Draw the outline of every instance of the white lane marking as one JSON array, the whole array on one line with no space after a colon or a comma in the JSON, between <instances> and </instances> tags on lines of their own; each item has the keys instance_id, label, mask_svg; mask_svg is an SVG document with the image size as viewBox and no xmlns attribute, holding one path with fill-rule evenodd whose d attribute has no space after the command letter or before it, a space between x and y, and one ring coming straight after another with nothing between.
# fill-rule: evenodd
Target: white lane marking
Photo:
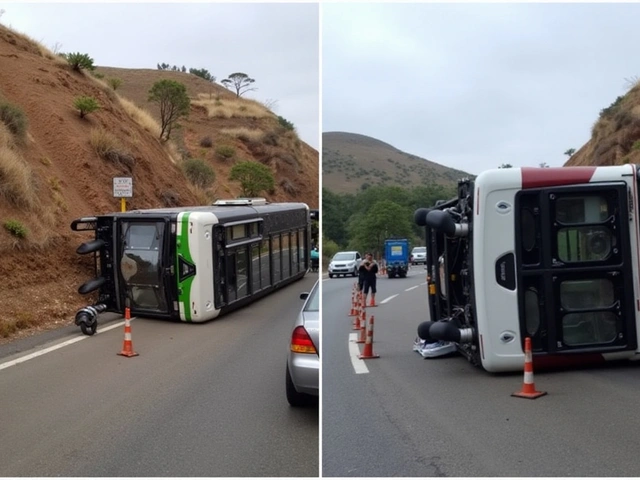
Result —
<instances>
[{"instance_id":1,"label":"white lane marking","mask_svg":"<svg viewBox=\"0 0 640 480\"><path fill-rule=\"evenodd\" d=\"M418 285L405 289L405 292L407 292L417 288L419 288L420 285Z\"/></svg>"},{"instance_id":2,"label":"white lane marking","mask_svg":"<svg viewBox=\"0 0 640 480\"><path fill-rule=\"evenodd\" d=\"M357 333L349 333L349 348L350 356L353 367L356 374L360 374L369 373L369 371L365 364L364 360L359 359L360 351L357 343L358 335Z\"/></svg>"},{"instance_id":3,"label":"white lane marking","mask_svg":"<svg viewBox=\"0 0 640 480\"><path fill-rule=\"evenodd\" d=\"M0 370L5 369L38 357L64 347L76 343L89 337L86 335L82 335L82 336L71 339L44 349L4 363L0 364ZM125 321L123 321L95 331L96 335L124 325ZM133 317L129 320L132 320L136 317Z\"/></svg>"},{"instance_id":4,"label":"white lane marking","mask_svg":"<svg viewBox=\"0 0 640 480\"><path fill-rule=\"evenodd\" d=\"M427 285L428 283L429 282L424 282L419 285Z\"/></svg>"},{"instance_id":5,"label":"white lane marking","mask_svg":"<svg viewBox=\"0 0 640 480\"><path fill-rule=\"evenodd\" d=\"M380 304L384 304L391 300L399 295L400 294L395 294L381 301Z\"/></svg>"}]
</instances>

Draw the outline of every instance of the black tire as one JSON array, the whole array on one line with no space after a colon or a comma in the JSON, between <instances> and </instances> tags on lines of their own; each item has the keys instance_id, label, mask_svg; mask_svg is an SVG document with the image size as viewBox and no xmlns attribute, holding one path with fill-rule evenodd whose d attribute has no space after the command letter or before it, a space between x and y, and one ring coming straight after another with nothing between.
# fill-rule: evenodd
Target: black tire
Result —
<instances>
[{"instance_id":1,"label":"black tire","mask_svg":"<svg viewBox=\"0 0 640 480\"><path fill-rule=\"evenodd\" d=\"M333 278L333 274L330 273L329 276L329 278Z\"/></svg>"},{"instance_id":2,"label":"black tire","mask_svg":"<svg viewBox=\"0 0 640 480\"><path fill-rule=\"evenodd\" d=\"M290 405L294 407L303 407L309 405L311 402L312 396L302 393L300 393L296 390L291 377L288 365L287 363L286 372L286 392L287 400Z\"/></svg>"},{"instance_id":3,"label":"black tire","mask_svg":"<svg viewBox=\"0 0 640 480\"><path fill-rule=\"evenodd\" d=\"M90 336L95 334L97 330L97 322L94 322L89 328L84 322L79 325L83 334Z\"/></svg>"}]
</instances>

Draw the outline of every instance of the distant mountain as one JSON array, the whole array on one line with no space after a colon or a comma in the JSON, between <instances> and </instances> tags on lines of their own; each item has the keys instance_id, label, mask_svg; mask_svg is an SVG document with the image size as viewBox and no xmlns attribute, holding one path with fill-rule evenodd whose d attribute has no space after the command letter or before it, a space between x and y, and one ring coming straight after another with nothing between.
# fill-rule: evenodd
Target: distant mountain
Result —
<instances>
[{"instance_id":1,"label":"distant mountain","mask_svg":"<svg viewBox=\"0 0 640 480\"><path fill-rule=\"evenodd\" d=\"M447 167L402 151L380 140L360 134L341 132L323 132L322 161L323 187L337 193L355 193L365 185L395 185L409 187L430 184L455 185L460 178L474 176L465 172Z\"/></svg>"}]
</instances>

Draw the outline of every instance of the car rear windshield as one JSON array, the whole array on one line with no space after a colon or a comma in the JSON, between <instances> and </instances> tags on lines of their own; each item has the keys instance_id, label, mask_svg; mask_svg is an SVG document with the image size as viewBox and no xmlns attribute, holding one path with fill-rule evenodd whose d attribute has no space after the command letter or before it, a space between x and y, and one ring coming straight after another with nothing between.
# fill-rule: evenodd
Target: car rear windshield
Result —
<instances>
[{"instance_id":1,"label":"car rear windshield","mask_svg":"<svg viewBox=\"0 0 640 480\"><path fill-rule=\"evenodd\" d=\"M415 247L413 250L414 253L422 253L426 252L426 247Z\"/></svg>"},{"instance_id":2,"label":"car rear windshield","mask_svg":"<svg viewBox=\"0 0 640 480\"><path fill-rule=\"evenodd\" d=\"M354 254L350 253L337 253L333 258L334 261L342 261L353 260L355 256Z\"/></svg>"}]
</instances>

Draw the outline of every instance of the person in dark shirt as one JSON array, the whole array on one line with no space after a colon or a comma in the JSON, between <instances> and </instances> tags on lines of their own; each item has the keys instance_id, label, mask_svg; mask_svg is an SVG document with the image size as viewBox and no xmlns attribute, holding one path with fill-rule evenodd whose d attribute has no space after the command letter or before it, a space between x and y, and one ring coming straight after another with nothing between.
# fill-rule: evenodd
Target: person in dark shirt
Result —
<instances>
[{"instance_id":1,"label":"person in dark shirt","mask_svg":"<svg viewBox=\"0 0 640 480\"><path fill-rule=\"evenodd\" d=\"M378 269L378 265L373 258L372 253L367 253L361 268L364 268L364 279L363 283L364 299L366 306L366 300L370 290L371 290L371 300L369 306L375 306L375 296L377 291L376 286Z\"/></svg>"}]
</instances>

